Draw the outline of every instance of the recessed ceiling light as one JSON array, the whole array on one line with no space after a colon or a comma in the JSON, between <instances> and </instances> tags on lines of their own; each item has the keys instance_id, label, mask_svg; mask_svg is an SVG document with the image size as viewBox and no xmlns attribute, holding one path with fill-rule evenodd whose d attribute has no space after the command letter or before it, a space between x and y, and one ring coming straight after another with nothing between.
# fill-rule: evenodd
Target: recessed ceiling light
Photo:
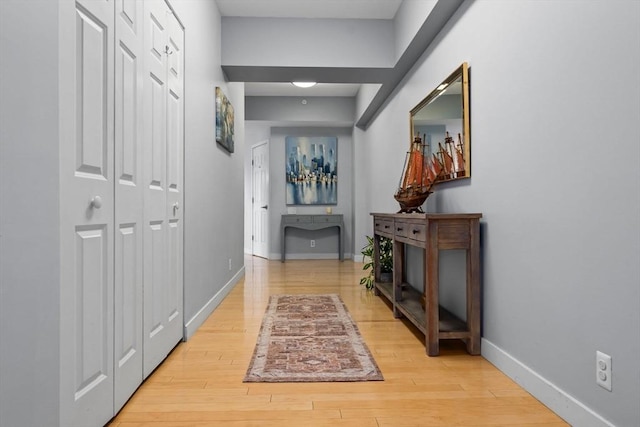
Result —
<instances>
[{"instance_id":1,"label":"recessed ceiling light","mask_svg":"<svg viewBox=\"0 0 640 427\"><path fill-rule=\"evenodd\" d=\"M295 86L302 88L308 88L312 87L316 85L316 82L306 81L294 81L291 83Z\"/></svg>"}]
</instances>

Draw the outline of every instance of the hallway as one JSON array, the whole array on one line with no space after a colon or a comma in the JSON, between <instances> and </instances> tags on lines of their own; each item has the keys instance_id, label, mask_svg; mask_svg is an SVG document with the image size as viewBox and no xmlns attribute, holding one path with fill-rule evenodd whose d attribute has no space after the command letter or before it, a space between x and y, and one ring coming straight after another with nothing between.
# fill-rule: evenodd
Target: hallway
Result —
<instances>
[{"instance_id":1,"label":"hallway","mask_svg":"<svg viewBox=\"0 0 640 427\"><path fill-rule=\"evenodd\" d=\"M285 262L245 257L246 275L189 341L179 344L160 367L147 379L109 426L114 427L258 426L262 427L307 426L394 426L567 426L562 420L480 356L469 356L460 341L442 341L440 357L426 357L423 336L406 322L394 319L387 303L358 284L362 271L362 263L333 260L295 260ZM270 294L337 293L345 303L384 375L384 382L336 383L242 383Z\"/></svg>"}]
</instances>

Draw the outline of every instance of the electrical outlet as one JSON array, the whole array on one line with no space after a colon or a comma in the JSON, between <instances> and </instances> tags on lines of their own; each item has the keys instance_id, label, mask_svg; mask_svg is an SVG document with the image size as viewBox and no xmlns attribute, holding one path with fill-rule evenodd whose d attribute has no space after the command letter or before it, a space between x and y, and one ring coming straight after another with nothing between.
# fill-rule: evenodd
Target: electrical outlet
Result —
<instances>
[{"instance_id":1,"label":"electrical outlet","mask_svg":"<svg viewBox=\"0 0 640 427\"><path fill-rule=\"evenodd\" d=\"M232 269L232 260L230 257L228 260L228 268L230 272Z\"/></svg>"},{"instance_id":2,"label":"electrical outlet","mask_svg":"<svg viewBox=\"0 0 640 427\"><path fill-rule=\"evenodd\" d=\"M596 380L598 385L609 391L612 391L612 358L608 355L597 350L596 355Z\"/></svg>"},{"instance_id":3,"label":"electrical outlet","mask_svg":"<svg viewBox=\"0 0 640 427\"><path fill-rule=\"evenodd\" d=\"M311 248L315 248L316 244L316 241L314 240L310 240L310 246Z\"/></svg>"}]
</instances>

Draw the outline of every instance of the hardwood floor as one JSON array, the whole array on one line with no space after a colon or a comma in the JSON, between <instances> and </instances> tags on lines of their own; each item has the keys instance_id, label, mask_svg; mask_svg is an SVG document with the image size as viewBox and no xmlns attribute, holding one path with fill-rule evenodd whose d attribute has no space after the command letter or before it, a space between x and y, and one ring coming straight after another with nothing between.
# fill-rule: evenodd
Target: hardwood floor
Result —
<instances>
[{"instance_id":1,"label":"hardwood floor","mask_svg":"<svg viewBox=\"0 0 640 427\"><path fill-rule=\"evenodd\" d=\"M405 321L394 319L388 304L359 285L362 264L349 261L325 260L293 260L285 262L246 257L246 275L188 342L179 344L160 367L148 378L109 426L114 427L173 427L228 426L232 427L337 426L379 427L422 426L569 426L565 422L480 356L469 356L460 341L442 341L440 357L426 357L423 336ZM384 382L328 383L243 383L269 297L273 294L297 294L336 293L341 296L385 377Z\"/></svg>"}]
</instances>

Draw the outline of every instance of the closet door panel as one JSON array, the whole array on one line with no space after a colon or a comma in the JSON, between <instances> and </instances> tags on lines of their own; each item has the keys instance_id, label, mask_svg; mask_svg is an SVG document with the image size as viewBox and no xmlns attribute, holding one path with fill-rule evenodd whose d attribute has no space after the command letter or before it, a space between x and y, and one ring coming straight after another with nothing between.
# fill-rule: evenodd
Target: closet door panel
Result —
<instances>
[{"instance_id":1,"label":"closet door panel","mask_svg":"<svg viewBox=\"0 0 640 427\"><path fill-rule=\"evenodd\" d=\"M109 364L111 360L110 354L112 347L106 338L110 329L110 292L108 268L108 239L105 225L100 224L93 226L76 226L75 264L75 287L73 291L76 297L74 318L75 344L75 397L79 398L100 387L102 383L108 382L108 377L111 370Z\"/></svg>"},{"instance_id":2,"label":"closet door panel","mask_svg":"<svg viewBox=\"0 0 640 427\"><path fill-rule=\"evenodd\" d=\"M143 378L143 336L142 327L143 305L143 182L142 172L143 110L143 47L142 2L134 0L117 0L116 5L115 24L116 28L115 65L115 226L115 302L114 306L115 328L115 367L114 401L116 413L141 384Z\"/></svg>"},{"instance_id":3,"label":"closet door panel","mask_svg":"<svg viewBox=\"0 0 640 427\"><path fill-rule=\"evenodd\" d=\"M168 266L169 268L168 281L166 288L167 292L167 300L166 314L169 328L173 328L172 338L171 340L175 345L182 337L182 296L183 292L182 285L182 264L180 256L182 253L182 229L180 221L176 219L169 220L169 243L168 247L169 253L169 261Z\"/></svg>"},{"instance_id":4,"label":"closet door panel","mask_svg":"<svg viewBox=\"0 0 640 427\"><path fill-rule=\"evenodd\" d=\"M183 163L184 141L184 112L183 89L184 85L183 64L184 30L174 15L170 13L167 18L167 83L168 87L167 106L167 182L168 186L167 195L167 216L169 220L169 256L168 311L168 333L171 343L176 344L183 336L184 317L183 312L183 219L184 215L183 202Z\"/></svg>"},{"instance_id":5,"label":"closet door panel","mask_svg":"<svg viewBox=\"0 0 640 427\"><path fill-rule=\"evenodd\" d=\"M116 370L120 369L137 354L141 353L141 342L136 326L142 311L141 306L142 301L138 292L138 287L140 276L138 272L141 262L140 257L139 230L137 224L120 224L116 236L116 274L116 306L115 310L116 316L115 346L116 362Z\"/></svg>"},{"instance_id":6,"label":"closet door panel","mask_svg":"<svg viewBox=\"0 0 640 427\"><path fill-rule=\"evenodd\" d=\"M168 134L167 144L168 190L173 193L178 193L181 191L182 155L182 129L181 122L182 100L179 94L175 91L173 87L169 86L169 91L167 101L167 136Z\"/></svg>"},{"instance_id":7,"label":"closet door panel","mask_svg":"<svg viewBox=\"0 0 640 427\"><path fill-rule=\"evenodd\" d=\"M151 275L148 279L149 286L147 287L146 300L149 303L146 310L148 321L149 338L154 339L161 333L165 327L164 323L165 317L165 293L167 276L166 271L167 262L166 257L166 247L165 243L166 229L163 222L159 221L155 221L149 227L150 233L148 241L147 253L151 263Z\"/></svg>"},{"instance_id":8,"label":"closet door panel","mask_svg":"<svg viewBox=\"0 0 640 427\"><path fill-rule=\"evenodd\" d=\"M144 317L143 321L144 347L143 373L146 377L160 363L183 336L183 292L182 269L183 246L182 203L183 123L182 76L182 30L172 12L163 0L149 0L144 3L144 59L145 63L144 110L144 221L145 225L144 244Z\"/></svg>"},{"instance_id":9,"label":"closet door panel","mask_svg":"<svg viewBox=\"0 0 640 427\"><path fill-rule=\"evenodd\" d=\"M78 1L60 3L60 52L59 86L60 90L60 251L61 273L60 306L60 425L72 426L103 425L113 416L113 369L113 310L114 234L113 117L114 1Z\"/></svg>"},{"instance_id":10,"label":"closet door panel","mask_svg":"<svg viewBox=\"0 0 640 427\"><path fill-rule=\"evenodd\" d=\"M149 182L149 190L153 193L159 204L164 205L164 201L166 158L166 116L165 112L166 106L165 102L166 84L164 80L164 76L151 72L147 84L150 95L150 103L149 108L150 120L148 132L150 148L150 154L147 158L150 173Z\"/></svg>"}]
</instances>

